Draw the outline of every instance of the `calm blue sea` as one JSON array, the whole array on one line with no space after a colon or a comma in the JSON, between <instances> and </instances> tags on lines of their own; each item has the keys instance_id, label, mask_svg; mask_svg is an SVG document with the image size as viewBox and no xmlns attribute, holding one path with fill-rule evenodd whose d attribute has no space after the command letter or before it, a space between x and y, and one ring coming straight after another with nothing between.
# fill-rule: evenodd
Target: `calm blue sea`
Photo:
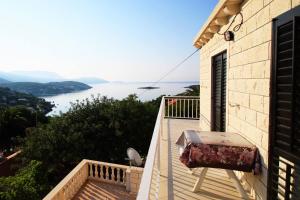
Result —
<instances>
[{"instance_id":1,"label":"calm blue sea","mask_svg":"<svg viewBox=\"0 0 300 200\"><path fill-rule=\"evenodd\" d=\"M81 100L92 97L91 95L97 96L99 94L102 96L112 97L116 99L121 99L126 97L130 94L140 94L145 91L142 89L137 89L140 87L145 87L151 85L151 83L103 83L99 84L93 84L91 89L79 92L73 93L63 94L55 96L47 97L43 97L48 101L53 102L56 106L50 114L51 115L59 114L59 112L66 112L70 107L70 102L76 102L76 100ZM174 95L182 92L186 90L184 87L194 84L198 84L198 82L175 82L177 83L171 82L173 83L160 83L154 86L160 87L159 89L147 90L143 95L139 96L140 100L145 101L153 99L163 94L168 95Z\"/></svg>"}]
</instances>

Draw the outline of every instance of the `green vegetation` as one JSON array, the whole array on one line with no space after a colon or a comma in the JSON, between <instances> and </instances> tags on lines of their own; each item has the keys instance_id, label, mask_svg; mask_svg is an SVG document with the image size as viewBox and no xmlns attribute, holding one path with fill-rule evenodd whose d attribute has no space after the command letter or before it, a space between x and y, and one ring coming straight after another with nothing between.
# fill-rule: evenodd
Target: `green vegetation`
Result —
<instances>
[{"instance_id":1,"label":"green vegetation","mask_svg":"<svg viewBox=\"0 0 300 200\"><path fill-rule=\"evenodd\" d=\"M177 95L178 96L199 96L200 94L200 85L191 85L186 87L184 87L188 89L184 92Z\"/></svg>"},{"instance_id":2,"label":"green vegetation","mask_svg":"<svg viewBox=\"0 0 300 200\"><path fill-rule=\"evenodd\" d=\"M1 87L6 87L11 89L12 90L24 93L31 94L35 96L49 96L79 91L80 91L92 88L90 86L80 82L72 81L63 81L61 82L52 82L46 83L26 82L16 82L4 83L0 84Z\"/></svg>"},{"instance_id":3,"label":"green vegetation","mask_svg":"<svg viewBox=\"0 0 300 200\"><path fill-rule=\"evenodd\" d=\"M138 100L136 96L131 95L122 100L109 99L105 97L98 97L73 104L72 108L66 113L51 119L48 124L42 125L35 129L26 137L23 147L23 160L26 164L31 160L37 160L42 162L48 168L44 173L48 175L49 184L52 186L56 185L70 170L84 158L88 159L99 160L107 162L129 164L125 160L127 147L132 147L138 150L142 155L146 155L149 147L158 110L158 106L155 103L149 102L144 103Z\"/></svg>"},{"instance_id":4,"label":"green vegetation","mask_svg":"<svg viewBox=\"0 0 300 200\"><path fill-rule=\"evenodd\" d=\"M131 147L137 149L142 156L146 156L149 147L160 103L161 97L151 101L146 102L142 102L134 95L130 95L122 100L117 100L110 98L97 96L80 102L73 103L69 111L58 116L51 117L47 123L38 123L36 128L26 129L26 137L23 136L21 148L22 149L21 158L23 168L15 176L0 179L0 200L3 199L40 199L79 163L83 159L90 159L113 163L128 164L125 159L126 155L126 148ZM26 117L20 114L12 115L16 118L9 118L12 124L20 124L22 129L33 125L33 116L28 113ZM30 122L28 125L25 119L25 118ZM18 196L23 193L25 196ZM3 114L9 116L12 114ZM26 114L25 110L22 111Z\"/></svg>"},{"instance_id":5,"label":"green vegetation","mask_svg":"<svg viewBox=\"0 0 300 200\"><path fill-rule=\"evenodd\" d=\"M49 189L50 188L45 188L47 180L44 173L43 174L42 166L41 162L36 161L32 160L27 166L20 170L15 176L5 177L0 177L0 200L27 200L42 199Z\"/></svg>"},{"instance_id":6,"label":"green vegetation","mask_svg":"<svg viewBox=\"0 0 300 200\"><path fill-rule=\"evenodd\" d=\"M17 145L16 137L24 137L27 129L30 127L36 126L37 123L46 123L47 119L46 114L50 112L54 105L48 102L43 99L35 97L31 95L12 91L7 88L0 88L0 139L0 150L5 149L9 149Z\"/></svg>"},{"instance_id":7,"label":"green vegetation","mask_svg":"<svg viewBox=\"0 0 300 200\"><path fill-rule=\"evenodd\" d=\"M10 148L15 145L14 143L14 139L19 136L24 137L26 128L30 127L35 126L37 122L47 122L46 114L50 112L54 105L48 102L43 99L35 97L32 95L16 92L9 89L0 87L0 139L0 150L4 148Z\"/></svg>"},{"instance_id":8,"label":"green vegetation","mask_svg":"<svg viewBox=\"0 0 300 200\"><path fill-rule=\"evenodd\" d=\"M0 139L1 137L0 144L1 149L7 149L11 148L16 145L16 137L24 137L26 128L30 127L35 126L35 114L29 110L25 107L21 106L16 106L18 107L12 107L1 110L0 115Z\"/></svg>"},{"instance_id":9,"label":"green vegetation","mask_svg":"<svg viewBox=\"0 0 300 200\"><path fill-rule=\"evenodd\" d=\"M32 110L37 110L44 114L46 114L50 112L54 106L54 105L49 102L46 102L44 99L35 97L35 96L29 94L17 92L9 89L9 88L0 87L0 108L5 108L13 106L23 106L28 108Z\"/></svg>"}]
</instances>

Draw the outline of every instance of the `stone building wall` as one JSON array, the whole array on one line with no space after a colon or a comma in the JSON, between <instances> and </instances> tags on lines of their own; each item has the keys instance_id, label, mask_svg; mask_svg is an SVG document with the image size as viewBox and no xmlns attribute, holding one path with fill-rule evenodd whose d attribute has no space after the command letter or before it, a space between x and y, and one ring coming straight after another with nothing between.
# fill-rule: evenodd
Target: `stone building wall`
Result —
<instances>
[{"instance_id":1,"label":"stone building wall","mask_svg":"<svg viewBox=\"0 0 300 200\"><path fill-rule=\"evenodd\" d=\"M267 181L269 122L269 110L271 54L272 48L271 40L272 32L272 19L281 14L299 5L300 5L300 0L246 0L242 5L241 13L243 14L244 22L239 31L235 33L235 37L234 41L228 42L224 40L222 35L215 34L213 38L200 50L200 107L201 113L200 130L210 130L211 110L211 61L213 56L227 49L227 69L226 114L226 131L234 132L238 132L258 147L262 156L263 170L261 176L255 176L251 173L237 173L244 184L246 188L250 190L255 199L266 199L267 193ZM239 15L234 22L233 27L241 21ZM219 31L222 32L227 28L229 24L227 24Z\"/></svg>"}]
</instances>

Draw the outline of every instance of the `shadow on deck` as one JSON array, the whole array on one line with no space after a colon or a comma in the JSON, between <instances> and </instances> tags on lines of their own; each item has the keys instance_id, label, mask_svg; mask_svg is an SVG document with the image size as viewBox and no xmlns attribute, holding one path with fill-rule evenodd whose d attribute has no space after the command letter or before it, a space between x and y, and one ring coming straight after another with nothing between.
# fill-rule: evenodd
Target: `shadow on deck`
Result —
<instances>
[{"instance_id":1,"label":"shadow on deck","mask_svg":"<svg viewBox=\"0 0 300 200\"><path fill-rule=\"evenodd\" d=\"M73 199L76 200L105 200L132 200L136 199L136 194L131 193L127 192L124 186L120 186L108 183L100 182L99 181L87 180L86 182L81 188L78 192Z\"/></svg>"},{"instance_id":2,"label":"shadow on deck","mask_svg":"<svg viewBox=\"0 0 300 200\"><path fill-rule=\"evenodd\" d=\"M224 169L216 169L210 168L206 176L203 184L200 190L195 193L191 191L202 169L197 169L193 175L188 173L188 168L179 161L179 154L175 142L184 130L199 130L199 120L168 119L164 119L163 126L163 131L161 139L161 171L160 184L159 199L186 199L191 200L195 199L208 200L238 200L243 199L235 188L233 183L227 175Z\"/></svg>"}]
</instances>

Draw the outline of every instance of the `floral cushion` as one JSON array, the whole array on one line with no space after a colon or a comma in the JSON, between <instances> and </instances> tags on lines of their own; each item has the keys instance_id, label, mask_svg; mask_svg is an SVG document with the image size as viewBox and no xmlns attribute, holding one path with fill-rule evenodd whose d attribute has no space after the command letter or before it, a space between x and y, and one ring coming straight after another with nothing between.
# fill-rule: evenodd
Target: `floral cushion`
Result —
<instances>
[{"instance_id":1,"label":"floral cushion","mask_svg":"<svg viewBox=\"0 0 300 200\"><path fill-rule=\"evenodd\" d=\"M254 174L259 174L261 170L260 158L259 154L258 149L244 138L234 133L207 132L191 131L184 131L180 138L178 139L177 144L180 150L180 161L188 167L190 168L203 167L209 167L227 169L243 171L248 172L254 171Z\"/></svg>"}]
</instances>

